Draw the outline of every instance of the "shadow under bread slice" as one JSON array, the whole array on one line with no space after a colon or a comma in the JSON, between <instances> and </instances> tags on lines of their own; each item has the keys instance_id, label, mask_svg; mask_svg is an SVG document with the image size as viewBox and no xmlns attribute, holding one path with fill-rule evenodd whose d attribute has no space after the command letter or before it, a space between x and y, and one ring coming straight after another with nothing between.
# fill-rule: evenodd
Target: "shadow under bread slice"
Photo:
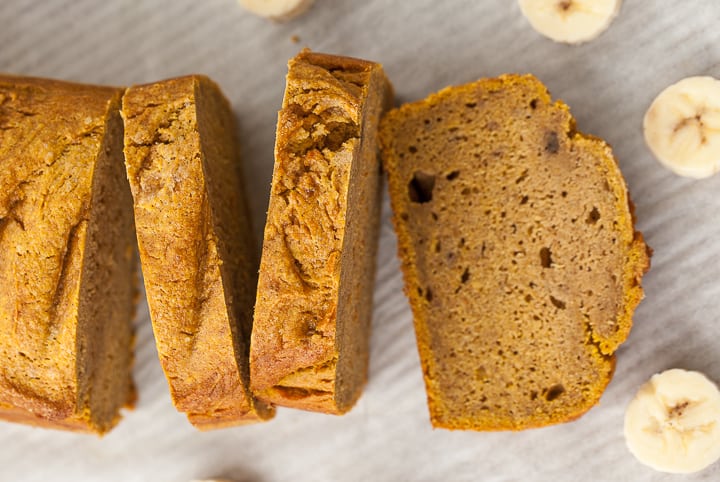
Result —
<instances>
[{"instance_id":1,"label":"shadow under bread slice","mask_svg":"<svg viewBox=\"0 0 720 482\"><path fill-rule=\"evenodd\" d=\"M380 64L362 60L304 51L290 61L284 100L278 118L274 169L261 262L250 357L252 387L257 396L275 404L340 415L350 409L360 395L367 378L368 348L378 228L381 179L377 140L379 117L392 103L392 90Z\"/></svg>"},{"instance_id":2,"label":"shadow under bread slice","mask_svg":"<svg viewBox=\"0 0 720 482\"><path fill-rule=\"evenodd\" d=\"M552 101L545 87L532 76L506 75L440 91L424 100L393 109L383 120L380 133L406 290L411 304L433 426L455 429L516 430L568 421L578 417L596 404L614 372L616 350L629 334L633 312L642 297L640 279L649 266L648 250L640 233L634 231L632 208L623 178L609 146L602 140L579 133L565 103Z\"/></svg>"},{"instance_id":3,"label":"shadow under bread slice","mask_svg":"<svg viewBox=\"0 0 720 482\"><path fill-rule=\"evenodd\" d=\"M257 273L257 261L246 203L234 121L230 106L215 83L203 76L189 76L129 88L123 98L122 114L125 122L125 150L127 173L133 193L138 245L149 307L160 360L168 381L173 401L178 410L185 412L193 425L203 430L254 422L270 418L275 413L271 407L254 399L248 388L248 350Z\"/></svg>"},{"instance_id":4,"label":"shadow under bread slice","mask_svg":"<svg viewBox=\"0 0 720 482\"><path fill-rule=\"evenodd\" d=\"M105 433L118 422L122 406L131 406L136 398L131 377L134 305L137 294L131 194L125 176L122 155L123 127L119 112L122 90L31 78L0 76L0 358L0 419L74 431Z\"/></svg>"}]
</instances>

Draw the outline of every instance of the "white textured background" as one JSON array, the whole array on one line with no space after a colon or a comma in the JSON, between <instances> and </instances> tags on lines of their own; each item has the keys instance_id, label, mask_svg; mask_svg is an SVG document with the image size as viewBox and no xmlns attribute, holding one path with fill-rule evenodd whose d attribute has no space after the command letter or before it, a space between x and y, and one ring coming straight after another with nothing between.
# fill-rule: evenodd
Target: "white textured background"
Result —
<instances>
[{"instance_id":1,"label":"white textured background","mask_svg":"<svg viewBox=\"0 0 720 482\"><path fill-rule=\"evenodd\" d=\"M281 103L287 60L302 47L382 61L402 101L414 100L440 88L506 72L533 72L548 85L553 95L569 102L581 130L605 138L613 145L637 207L638 225L655 251L652 269L645 279L646 298L636 313L633 333L619 352L616 375L599 405L575 423L518 433L478 433L431 430L409 309L403 294L387 200L384 205L373 325L370 379L366 392L351 414L337 417L281 409L271 423L208 433L198 433L172 407L155 351L146 304L142 302L137 320L138 348L135 376L139 387L139 404L105 439L0 423L0 481L178 481L217 475L241 481L528 481L609 481L720 480L720 464L692 477L663 476L640 465L625 448L622 431L624 409L640 384L657 371L672 367L701 370L720 383L720 177L694 182L673 175L655 162L642 142L642 115L659 90L687 75L720 75L720 4L715 0L628 0L608 32L589 44L570 48L537 36L523 19L514 0L320 0L307 15L288 25L274 25L244 12L233 0L0 0L0 71L102 84L128 85L199 71L218 81L233 104L238 120L257 234L261 234L270 180L276 112Z\"/></svg>"}]
</instances>

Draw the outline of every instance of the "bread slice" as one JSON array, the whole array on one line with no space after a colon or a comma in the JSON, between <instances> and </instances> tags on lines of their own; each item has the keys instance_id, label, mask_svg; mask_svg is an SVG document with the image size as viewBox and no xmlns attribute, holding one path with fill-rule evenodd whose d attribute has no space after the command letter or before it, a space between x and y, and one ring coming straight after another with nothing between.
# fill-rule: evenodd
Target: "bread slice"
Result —
<instances>
[{"instance_id":1,"label":"bread slice","mask_svg":"<svg viewBox=\"0 0 720 482\"><path fill-rule=\"evenodd\" d=\"M130 193L124 173L122 154L123 123L118 112L122 90L19 77L0 76L0 267L0 418L34 425L85 432L105 433L120 419L119 410L135 400L131 376L134 304L136 296L136 263Z\"/></svg>"},{"instance_id":2,"label":"bread slice","mask_svg":"<svg viewBox=\"0 0 720 482\"><path fill-rule=\"evenodd\" d=\"M159 355L175 405L197 428L205 430L264 420L274 415L273 408L255 400L248 389L248 350L257 273L257 260L244 192L234 121L230 106L215 83L206 77L195 75L129 88L123 99L122 112L125 123L125 150L127 173L132 188L137 236L146 292Z\"/></svg>"},{"instance_id":3,"label":"bread slice","mask_svg":"<svg viewBox=\"0 0 720 482\"><path fill-rule=\"evenodd\" d=\"M565 103L552 101L545 87L532 76L508 75L443 90L425 99L394 110L383 119L380 133L406 289L411 304L433 426L453 429L516 430L569 421L579 416L596 404L613 374L616 350L630 332L632 312L642 297L640 279L649 266L648 250L640 233L634 231L631 205L622 175L608 145L602 140L579 133Z\"/></svg>"},{"instance_id":4,"label":"bread slice","mask_svg":"<svg viewBox=\"0 0 720 482\"><path fill-rule=\"evenodd\" d=\"M363 60L313 53L306 50L290 61L284 100L279 116L275 149L275 164L261 261L250 356L252 389L263 399L276 404L316 411L338 414L348 411L360 395L367 377L368 351L381 187L376 133L380 115L392 101L391 88L379 64Z\"/></svg>"}]
</instances>

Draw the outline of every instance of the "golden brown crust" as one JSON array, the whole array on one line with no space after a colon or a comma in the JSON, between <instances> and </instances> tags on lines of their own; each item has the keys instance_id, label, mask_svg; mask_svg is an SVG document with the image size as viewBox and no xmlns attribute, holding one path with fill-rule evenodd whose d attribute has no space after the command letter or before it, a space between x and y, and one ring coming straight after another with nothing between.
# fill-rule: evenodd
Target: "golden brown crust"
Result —
<instances>
[{"instance_id":1,"label":"golden brown crust","mask_svg":"<svg viewBox=\"0 0 720 482\"><path fill-rule=\"evenodd\" d=\"M533 428L575 419L597 403L615 368L614 352L630 331L632 311L643 296L639 281L649 266L649 253L639 233L635 233L626 186L608 145L601 140L577 132L566 104L552 101L544 86L532 76L507 75L445 90L390 112L383 120L380 134L407 294L412 308L432 423L438 427L454 429L499 430Z\"/></svg>"},{"instance_id":2,"label":"golden brown crust","mask_svg":"<svg viewBox=\"0 0 720 482\"><path fill-rule=\"evenodd\" d=\"M273 180L264 240L251 346L251 384L258 396L277 404L330 413L342 413L350 408L358 397L365 382L367 367L367 349L379 202L379 165L375 138L379 117L393 94L379 64L362 60L315 53L305 50L289 62L286 92L278 119Z\"/></svg>"},{"instance_id":3,"label":"golden brown crust","mask_svg":"<svg viewBox=\"0 0 720 482\"><path fill-rule=\"evenodd\" d=\"M117 142L122 140L122 126L119 116L120 89L81 85L49 80L6 76L0 77L0 256L0 353L4 360L0 373L0 418L58 428L101 433L110 429L119 418L119 410L133 395L130 375L132 298L134 262L132 256L132 221L127 212L111 220L103 216L111 203L123 208L123 179L111 176L117 166L122 166ZM97 294L106 289L117 293L99 303ZM116 369L106 381L99 372L108 365ZM101 263L109 266L100 277L94 267ZM104 343L110 331L115 344ZM111 241L101 233L112 232L115 237ZM98 284L103 276L109 280L104 287Z\"/></svg>"},{"instance_id":4,"label":"golden brown crust","mask_svg":"<svg viewBox=\"0 0 720 482\"><path fill-rule=\"evenodd\" d=\"M138 242L148 301L160 359L168 380L174 403L196 427L205 430L265 420L273 415L273 409L254 399L248 390L247 346L252 323L252 305L257 269L249 219L244 199L241 172L231 109L217 86L205 76L188 76L128 89L123 99L123 116L125 120L125 151L128 177L133 191Z\"/></svg>"}]
</instances>

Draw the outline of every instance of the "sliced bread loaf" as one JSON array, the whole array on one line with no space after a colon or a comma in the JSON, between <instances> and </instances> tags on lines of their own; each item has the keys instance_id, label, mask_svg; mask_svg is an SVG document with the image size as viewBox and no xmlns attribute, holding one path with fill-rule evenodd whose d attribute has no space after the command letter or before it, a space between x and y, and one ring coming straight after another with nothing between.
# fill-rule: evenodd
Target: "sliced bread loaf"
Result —
<instances>
[{"instance_id":1,"label":"sliced bread loaf","mask_svg":"<svg viewBox=\"0 0 720 482\"><path fill-rule=\"evenodd\" d=\"M37 79L0 76L0 359L0 418L48 427L102 433L112 428L119 419L119 409L135 401L131 375L132 353L132 321L136 291L136 265L130 191L125 178L122 155L123 126L119 111L122 90Z\"/></svg>"},{"instance_id":2,"label":"sliced bread loaf","mask_svg":"<svg viewBox=\"0 0 720 482\"><path fill-rule=\"evenodd\" d=\"M623 178L609 146L602 140L579 133L565 103L552 101L545 87L532 76L507 75L445 90L390 112L383 120L380 133L405 281L405 290L411 303L433 425L453 429L499 430L537 427L575 419L597 403L612 375L615 362L614 353L630 332L632 313L642 296L640 279L649 266L648 249L633 225L632 208Z\"/></svg>"},{"instance_id":3,"label":"sliced bread loaf","mask_svg":"<svg viewBox=\"0 0 720 482\"><path fill-rule=\"evenodd\" d=\"M127 172L133 195L138 244L149 308L159 355L176 407L186 413L191 423L203 430L259 421L273 416L272 408L254 399L248 388L248 350L257 273L257 260L244 193L234 121L229 103L211 80L202 76L188 76L128 89L123 99L122 112L125 123L125 151Z\"/></svg>"},{"instance_id":4,"label":"sliced bread loaf","mask_svg":"<svg viewBox=\"0 0 720 482\"><path fill-rule=\"evenodd\" d=\"M276 404L336 414L349 410L358 398L366 381L368 360L368 347L379 214L380 180L377 139L377 128L380 116L392 100L391 87L378 63L304 51L290 61L284 100L278 119L274 171L261 261L250 356L252 387L259 397Z\"/></svg>"}]
</instances>

